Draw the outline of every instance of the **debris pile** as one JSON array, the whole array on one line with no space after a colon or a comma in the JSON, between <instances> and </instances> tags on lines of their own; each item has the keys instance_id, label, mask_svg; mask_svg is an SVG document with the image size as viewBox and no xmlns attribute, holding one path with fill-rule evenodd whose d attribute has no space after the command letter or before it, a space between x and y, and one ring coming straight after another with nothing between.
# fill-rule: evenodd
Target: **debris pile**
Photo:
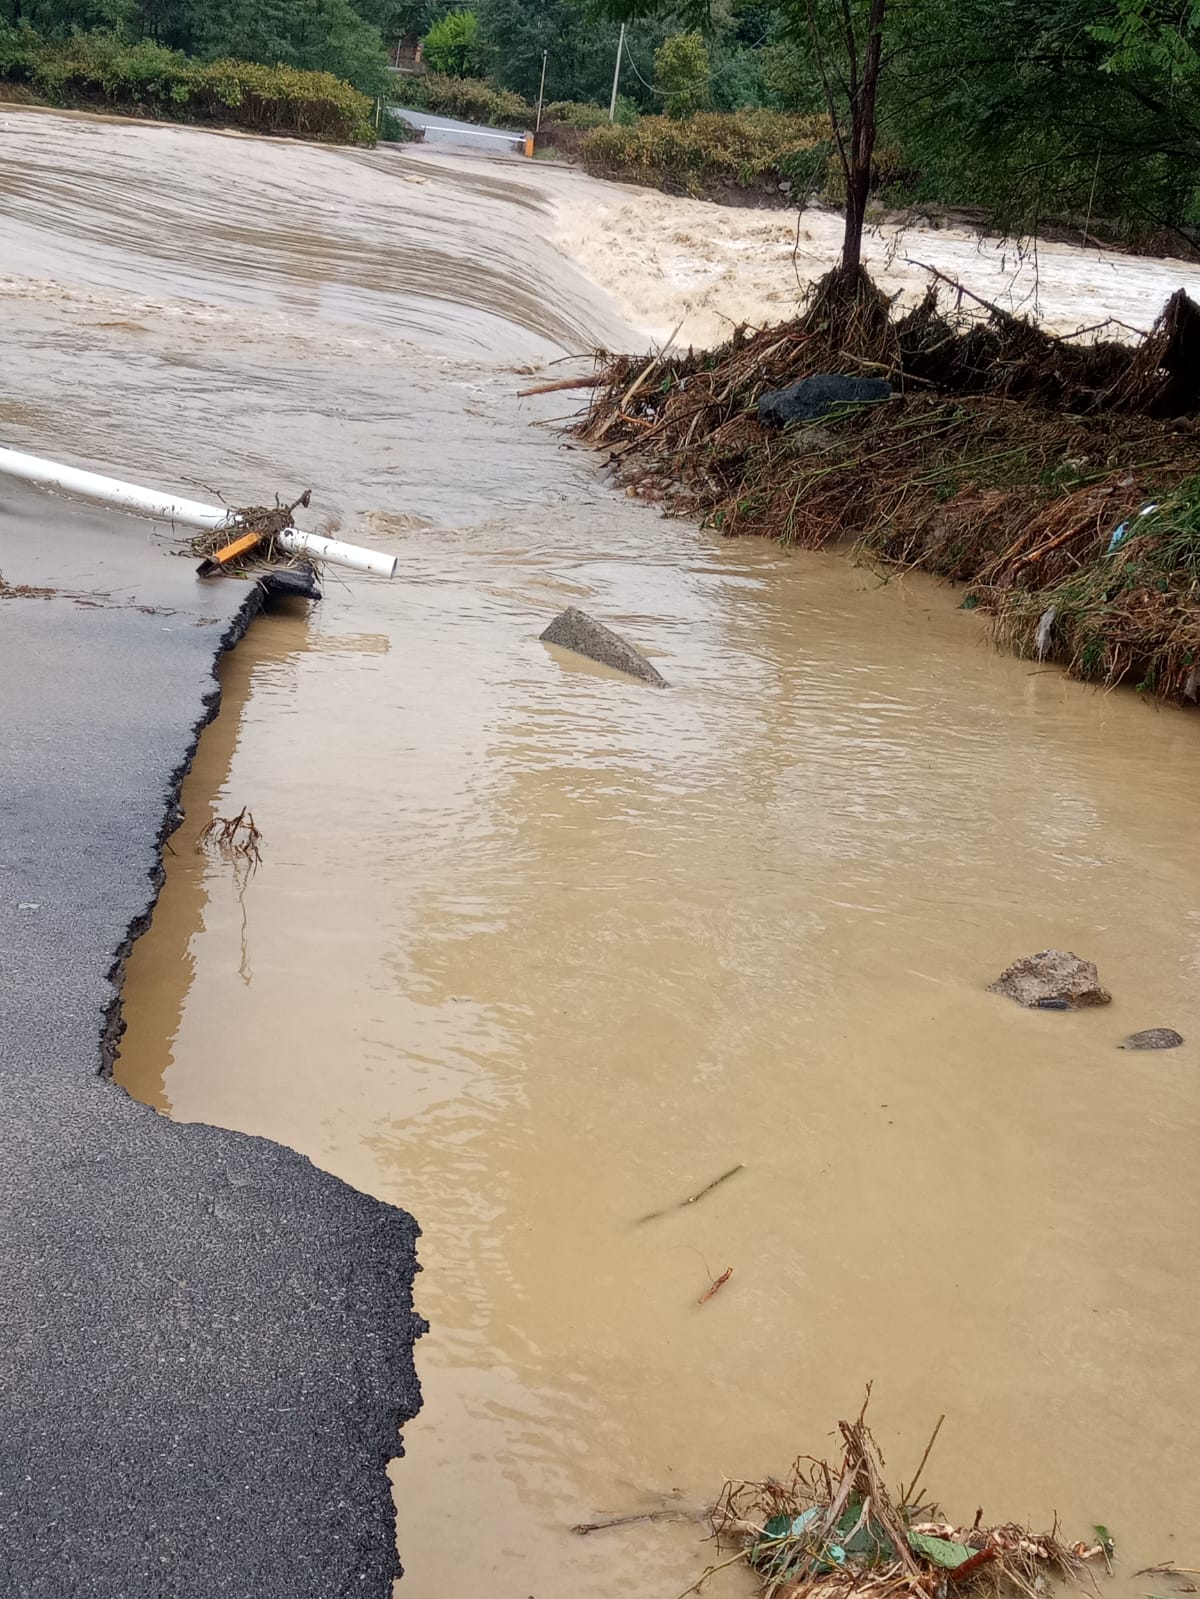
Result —
<instances>
[{"instance_id":1,"label":"debris pile","mask_svg":"<svg viewBox=\"0 0 1200 1599\"><path fill-rule=\"evenodd\" d=\"M916 308L900 316L866 276L847 282L835 273L817 283L796 320L756 331L742 326L718 351L605 358L578 432L608 453L614 481L673 514L698 516L728 535L756 534L808 549L851 537L862 556L972 584L971 600L995 618L999 641L1021 653L1061 661L1081 676L1108 683L1130 680L1172 698L1200 698L1200 424L1200 308L1179 290L1139 342L1120 342L1107 323L1061 338L989 304L950 283L957 304L947 312L935 286ZM778 398L808 380L838 376L867 401L838 403L782 426Z\"/></svg>"},{"instance_id":2,"label":"debris pile","mask_svg":"<svg viewBox=\"0 0 1200 1599\"><path fill-rule=\"evenodd\" d=\"M982 1510L966 1528L950 1524L921 1492L921 1477L941 1425L940 1421L910 1484L891 1494L883 1479L883 1460L865 1422L866 1405L855 1421L839 1423L844 1449L839 1466L806 1457L797 1462L788 1480L730 1484L713 1512L714 1530L722 1546L737 1545L737 1553L709 1569L744 1560L755 1573L765 1599L897 1599L904 1594L939 1599L949 1594L1004 1593L1027 1598L1047 1592L1048 1581L1073 1582L1086 1572L1089 1560L1110 1561L1113 1545L1101 1528L1098 1541L1064 1543L1056 1530L1036 1534L1013 1522L985 1525Z\"/></svg>"},{"instance_id":3,"label":"debris pile","mask_svg":"<svg viewBox=\"0 0 1200 1599\"><path fill-rule=\"evenodd\" d=\"M311 490L307 490L292 503L240 508L231 512L226 523L198 534L191 542L191 552L201 558L196 574L204 579L226 574L256 578L268 593L320 599L315 568L310 558L286 550L280 536L292 529L295 510L311 505Z\"/></svg>"}]
</instances>

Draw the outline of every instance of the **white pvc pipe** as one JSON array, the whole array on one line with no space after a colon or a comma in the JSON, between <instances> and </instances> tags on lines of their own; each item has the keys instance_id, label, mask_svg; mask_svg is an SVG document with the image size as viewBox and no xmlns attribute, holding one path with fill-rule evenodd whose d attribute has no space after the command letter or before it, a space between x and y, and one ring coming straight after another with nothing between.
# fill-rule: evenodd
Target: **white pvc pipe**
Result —
<instances>
[{"instance_id":1,"label":"white pvc pipe","mask_svg":"<svg viewBox=\"0 0 1200 1599\"><path fill-rule=\"evenodd\" d=\"M228 508L209 506L0 446L0 473L51 489L197 529L237 528L242 520ZM387 578L394 578L398 558L303 531L292 527L278 534L278 542L288 553L307 556Z\"/></svg>"},{"instance_id":2,"label":"white pvc pipe","mask_svg":"<svg viewBox=\"0 0 1200 1599\"><path fill-rule=\"evenodd\" d=\"M226 508L208 506L30 455L0 446L0 472L48 488L94 500L123 509L142 512L156 518L202 529L211 529L227 524L236 525L236 517Z\"/></svg>"},{"instance_id":3,"label":"white pvc pipe","mask_svg":"<svg viewBox=\"0 0 1200 1599\"><path fill-rule=\"evenodd\" d=\"M277 542L288 553L305 556L390 579L394 577L399 558L290 527L277 535Z\"/></svg>"}]
</instances>

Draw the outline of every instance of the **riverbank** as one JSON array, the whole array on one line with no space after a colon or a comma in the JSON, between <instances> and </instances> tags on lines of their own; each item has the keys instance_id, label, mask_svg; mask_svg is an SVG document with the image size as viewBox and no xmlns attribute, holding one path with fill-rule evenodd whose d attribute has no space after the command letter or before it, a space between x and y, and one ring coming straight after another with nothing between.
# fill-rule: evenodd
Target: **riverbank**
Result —
<instances>
[{"instance_id":1,"label":"riverbank","mask_svg":"<svg viewBox=\"0 0 1200 1599\"><path fill-rule=\"evenodd\" d=\"M699 517L726 535L758 534L795 549L850 542L852 554L896 569L923 570L969 585L965 604L992 616L994 637L1021 654L1059 662L1075 675L1110 687L1123 682L1165 698L1195 700L1200 686L1200 606L1193 548L1200 512L1200 445L1195 426L1200 310L1181 290L1165 307L1152 333L1135 345L1112 337L1128 331L1111 324L1075 339L1050 336L1029 321L958 292L958 308L941 309L933 276L924 302L900 315L866 277L848 294L832 273L815 285L799 318L755 333L742 328L718 351L619 359L602 367L581 436L607 451L614 481L680 515ZM784 426L764 409L769 395L813 373L871 373L874 403L823 404Z\"/></svg>"}]
</instances>

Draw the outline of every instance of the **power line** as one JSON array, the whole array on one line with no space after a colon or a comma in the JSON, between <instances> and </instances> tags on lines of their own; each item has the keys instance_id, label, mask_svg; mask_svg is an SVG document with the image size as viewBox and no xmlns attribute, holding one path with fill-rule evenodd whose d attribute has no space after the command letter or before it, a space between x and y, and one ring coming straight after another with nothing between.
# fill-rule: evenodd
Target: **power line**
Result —
<instances>
[{"instance_id":1,"label":"power line","mask_svg":"<svg viewBox=\"0 0 1200 1599\"><path fill-rule=\"evenodd\" d=\"M648 91L665 98L668 92L659 89L645 80L638 69L630 53L627 38L623 44L624 58L636 77Z\"/></svg>"}]
</instances>

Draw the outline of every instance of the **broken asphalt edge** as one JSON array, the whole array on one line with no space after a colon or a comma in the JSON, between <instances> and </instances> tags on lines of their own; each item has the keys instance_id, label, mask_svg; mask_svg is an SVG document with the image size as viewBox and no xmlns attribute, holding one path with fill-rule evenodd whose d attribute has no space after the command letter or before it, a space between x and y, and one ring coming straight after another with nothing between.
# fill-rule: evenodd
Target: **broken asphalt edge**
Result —
<instances>
[{"instance_id":1,"label":"broken asphalt edge","mask_svg":"<svg viewBox=\"0 0 1200 1599\"><path fill-rule=\"evenodd\" d=\"M403 1573L396 1540L395 1506L387 1470L392 1461L403 1457L402 1428L418 1414L423 1399L412 1356L415 1343L429 1326L412 1308L412 1285L420 1266L412 1257L421 1229L407 1212L365 1194L378 1207L380 1224L392 1235L392 1257L401 1271L411 1265L401 1292L400 1316L393 1319L391 1330L400 1343L394 1362L393 1404L371 1416L363 1438L363 1463L375 1480L375 1527L364 1543L363 1567L359 1573L362 1593L384 1599ZM202 734L220 712L222 697L220 666L226 654L239 644L269 598L260 585L253 583L225 631L214 642L212 665L213 686L202 697L201 710L189 733L186 751L167 781L162 797L162 818L154 845L155 863L148 875L148 896L144 907L130 920L107 974L114 993L104 1012L98 1039L98 1075L106 1079L109 1090L134 1100L111 1078L126 1025L123 1014L123 986L127 961L136 941L148 930L165 880L164 850L182 818L181 788L192 767ZM267 1145L288 1157L323 1183L359 1192L285 1144L229 1129L216 1129L223 1143L232 1140ZM204 1123L177 1123L184 1136L201 1142L215 1131Z\"/></svg>"}]
</instances>

